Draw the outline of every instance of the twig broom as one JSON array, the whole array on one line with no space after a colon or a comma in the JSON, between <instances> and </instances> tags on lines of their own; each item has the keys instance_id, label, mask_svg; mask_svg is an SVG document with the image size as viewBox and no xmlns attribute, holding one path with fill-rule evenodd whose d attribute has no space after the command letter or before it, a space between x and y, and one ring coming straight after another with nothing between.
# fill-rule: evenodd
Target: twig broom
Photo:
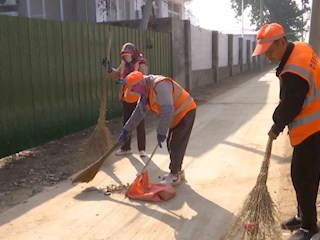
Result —
<instances>
[{"instance_id":1,"label":"twig broom","mask_svg":"<svg viewBox=\"0 0 320 240\"><path fill-rule=\"evenodd\" d=\"M268 176L268 171L270 163L270 159L272 146L272 138L269 138L267 145L265 154L257 180L255 185L244 202L243 206L237 215L235 220L223 238L223 240L277 240L281 239L281 233L278 224L278 216L276 207L270 195L266 184Z\"/></svg>"},{"instance_id":2,"label":"twig broom","mask_svg":"<svg viewBox=\"0 0 320 240\"><path fill-rule=\"evenodd\" d=\"M101 153L102 156L97 160L79 173L73 178L72 183L84 182L88 182L92 180L95 176L108 156L115 150L123 144L119 140L116 144L112 145L112 138L109 129L105 126L106 112L107 85L107 74L102 82L102 94L100 104L100 110L97 124L92 134L87 142L86 149L86 154L93 153ZM107 55L108 59L110 58L111 44L112 37L109 31L109 40L108 44Z\"/></svg>"},{"instance_id":3,"label":"twig broom","mask_svg":"<svg viewBox=\"0 0 320 240\"><path fill-rule=\"evenodd\" d=\"M120 141L115 144L106 152L97 160L93 163L87 167L79 173L73 178L72 183L85 182L89 182L94 178L101 167L106 158L115 150L120 147L121 147L122 143Z\"/></svg>"},{"instance_id":4,"label":"twig broom","mask_svg":"<svg viewBox=\"0 0 320 240\"><path fill-rule=\"evenodd\" d=\"M106 126L105 124L106 116L106 109L107 87L107 78L108 80L107 73L105 77L102 81L102 93L100 103L100 108L98 120L97 124L92 134L88 140L86 144L86 154L93 153L97 153L102 154L108 150L112 144L112 136L109 130ZM109 39L108 43L107 56L109 60L110 58L111 46L112 37L110 31L109 34Z\"/></svg>"}]
</instances>

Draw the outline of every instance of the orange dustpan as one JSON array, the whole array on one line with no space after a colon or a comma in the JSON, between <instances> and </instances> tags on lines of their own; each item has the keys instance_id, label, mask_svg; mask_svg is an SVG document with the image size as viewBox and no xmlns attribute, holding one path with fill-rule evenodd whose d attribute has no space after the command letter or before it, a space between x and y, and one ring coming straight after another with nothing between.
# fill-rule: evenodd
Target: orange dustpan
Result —
<instances>
[{"instance_id":1,"label":"orange dustpan","mask_svg":"<svg viewBox=\"0 0 320 240\"><path fill-rule=\"evenodd\" d=\"M138 175L134 181L129 187L125 195L129 198L132 199L138 200L155 202L160 201L165 201L170 199L175 196L175 188L170 184L165 184L157 183L159 184L149 182L149 178L148 173L146 169L152 158L159 145L157 144L151 155L140 174Z\"/></svg>"}]
</instances>

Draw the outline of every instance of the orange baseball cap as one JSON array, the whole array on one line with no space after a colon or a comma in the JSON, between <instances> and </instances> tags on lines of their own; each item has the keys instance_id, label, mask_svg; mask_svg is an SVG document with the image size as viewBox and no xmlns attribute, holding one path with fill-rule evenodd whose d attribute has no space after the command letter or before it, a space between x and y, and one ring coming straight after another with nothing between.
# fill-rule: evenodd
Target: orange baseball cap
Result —
<instances>
[{"instance_id":1,"label":"orange baseball cap","mask_svg":"<svg viewBox=\"0 0 320 240\"><path fill-rule=\"evenodd\" d=\"M124 94L125 98L129 93L131 90L132 86L139 82L143 79L144 75L139 71L134 71L132 72L126 76L125 80L125 84L124 88L125 88Z\"/></svg>"},{"instance_id":2,"label":"orange baseball cap","mask_svg":"<svg viewBox=\"0 0 320 240\"><path fill-rule=\"evenodd\" d=\"M282 26L277 23L269 23L271 24L266 24L260 28L260 29L257 34L256 40L257 44L251 56L255 56L260 55L266 52L275 40L277 40L285 36L285 34Z\"/></svg>"}]
</instances>

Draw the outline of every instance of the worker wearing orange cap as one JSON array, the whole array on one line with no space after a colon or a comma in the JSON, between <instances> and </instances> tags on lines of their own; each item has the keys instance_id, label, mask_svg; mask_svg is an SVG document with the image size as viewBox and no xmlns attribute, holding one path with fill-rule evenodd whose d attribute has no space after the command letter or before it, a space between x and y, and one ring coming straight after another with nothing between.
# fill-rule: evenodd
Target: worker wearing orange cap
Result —
<instances>
[{"instance_id":1,"label":"worker wearing orange cap","mask_svg":"<svg viewBox=\"0 0 320 240\"><path fill-rule=\"evenodd\" d=\"M280 62L276 70L276 75L280 80L280 101L273 114L273 119L274 123L268 134L272 139L276 139L279 134L287 126L289 130L290 141L293 148L293 152L291 164L291 176L296 195L298 206L298 214L292 218L280 224L282 228L291 230L298 229L288 240L309 240L314 234L318 232L316 202L319 184L320 174L320 63L318 57L312 48L308 44L300 42L288 42L282 26L276 23L271 23L263 26L257 33L257 45L253 52L252 56L263 54L270 60L274 62Z\"/></svg>"},{"instance_id":2,"label":"worker wearing orange cap","mask_svg":"<svg viewBox=\"0 0 320 240\"><path fill-rule=\"evenodd\" d=\"M166 174L162 177L161 183L166 184L179 185L184 178L184 172L182 169L182 164L195 118L196 110L196 103L189 93L171 78L159 75L143 75L140 71L135 71L126 76L125 83L126 90L125 95L130 94L135 94L140 96L139 104L125 125L119 137L120 141L125 141L126 138L135 127L145 116L147 110L154 112L160 119L158 126L156 130L157 134L157 140L160 147L162 147L162 143L166 140L168 149L170 156L170 166L169 164L170 173Z\"/></svg>"},{"instance_id":3,"label":"worker wearing orange cap","mask_svg":"<svg viewBox=\"0 0 320 240\"><path fill-rule=\"evenodd\" d=\"M138 97L132 94L128 94L125 98L124 95L124 85L120 81L126 77L130 72L137 70L144 74L148 74L148 69L147 60L143 56L136 46L132 43L128 42L123 45L120 53L121 57L121 61L120 66L116 69L112 68L111 64L109 59L104 58L102 63L105 67L111 78L115 80L119 80L119 99L122 103L123 117L123 125L127 121L135 108L138 100ZM145 123L143 119L137 127L137 136L138 148L140 157L147 157L145 150L146 146L145 127ZM131 139L129 136L124 144L115 154L119 156L124 155L131 154Z\"/></svg>"}]
</instances>

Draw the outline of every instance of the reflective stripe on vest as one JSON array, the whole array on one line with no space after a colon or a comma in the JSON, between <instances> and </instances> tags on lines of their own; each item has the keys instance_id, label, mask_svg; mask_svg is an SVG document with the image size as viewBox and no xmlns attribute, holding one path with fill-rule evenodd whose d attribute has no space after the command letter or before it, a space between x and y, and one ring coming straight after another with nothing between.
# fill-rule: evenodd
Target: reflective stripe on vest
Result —
<instances>
[{"instance_id":1,"label":"reflective stripe on vest","mask_svg":"<svg viewBox=\"0 0 320 240\"><path fill-rule=\"evenodd\" d=\"M320 118L320 110L306 117L302 118L298 120L296 120L288 125L289 129L289 130L293 130L292 129L301 125L309 123L314 121Z\"/></svg>"},{"instance_id":2,"label":"reflective stripe on vest","mask_svg":"<svg viewBox=\"0 0 320 240\"><path fill-rule=\"evenodd\" d=\"M189 93L184 90L181 86L172 79L167 77L161 76L154 76L154 81L152 81L152 83L150 91L151 91L153 96L151 101L149 102L151 110L152 110L158 114L159 114L158 109L155 109L152 107L157 106L156 108L159 108L160 106L159 102L157 100L156 94L154 89L157 83L164 80L168 80L172 83L173 87L173 104L175 108L174 110L173 117L170 127L171 128L175 127L185 115L185 114L191 110L196 108L196 105L193 99ZM179 106L176 106L178 103L181 97L185 98L182 103L181 102Z\"/></svg>"},{"instance_id":3,"label":"reflective stripe on vest","mask_svg":"<svg viewBox=\"0 0 320 240\"><path fill-rule=\"evenodd\" d=\"M180 96L181 96L183 88L178 85L177 88L175 96L173 96L173 102L175 103ZM153 102L157 104L159 104L157 98L156 94L154 94L153 97ZM155 82L153 82L153 87L155 87ZM177 83L173 82L172 81L173 85L176 84L177 86ZM192 97L190 97L191 99L189 102L192 100Z\"/></svg>"},{"instance_id":4,"label":"reflective stripe on vest","mask_svg":"<svg viewBox=\"0 0 320 240\"><path fill-rule=\"evenodd\" d=\"M313 78L310 73L301 67L300 66L291 64L291 65L284 66L283 71L295 72L298 73L308 80L309 84L309 91L312 95L306 97L303 106L304 107L308 105L314 101L319 97L320 97L320 89L316 90L315 86L315 82ZM289 130L290 130L296 127L313 121L320 117L320 111L319 111L310 115L294 121L288 124Z\"/></svg>"},{"instance_id":5,"label":"reflective stripe on vest","mask_svg":"<svg viewBox=\"0 0 320 240\"><path fill-rule=\"evenodd\" d=\"M177 86L176 87L176 92L174 97L173 95L173 103L174 103L178 100L181 95L183 91L182 87L175 82L171 81L173 83L173 87ZM193 99L190 95L188 97L184 103L179 106L174 112L174 116L182 112L185 108ZM155 94L154 93L154 98L153 102L156 104L160 105L157 100L157 98ZM154 81L153 84L153 88L154 88L157 82ZM168 79L170 78L165 78L162 80Z\"/></svg>"},{"instance_id":6,"label":"reflective stripe on vest","mask_svg":"<svg viewBox=\"0 0 320 240\"><path fill-rule=\"evenodd\" d=\"M316 132L320 131L320 63L317 55L309 45L301 42L294 42L294 47L288 58L286 63L279 76L280 80L283 80L282 76L286 73L291 73L296 75L300 77L308 83L309 88L302 107L300 112L296 115L292 122L288 124L290 140L292 146L296 146L302 142L307 138ZM286 80L290 82L290 78Z\"/></svg>"},{"instance_id":7,"label":"reflective stripe on vest","mask_svg":"<svg viewBox=\"0 0 320 240\"><path fill-rule=\"evenodd\" d=\"M297 72L298 73L304 78L308 80L309 82L309 90L312 94L311 96L307 96L304 103L304 106L310 103L315 100L315 98L319 97L320 95L320 89L316 90L315 86L315 82L312 76L308 71L301 67L300 66L291 64L292 65L288 65L283 68L283 71Z\"/></svg>"}]
</instances>

